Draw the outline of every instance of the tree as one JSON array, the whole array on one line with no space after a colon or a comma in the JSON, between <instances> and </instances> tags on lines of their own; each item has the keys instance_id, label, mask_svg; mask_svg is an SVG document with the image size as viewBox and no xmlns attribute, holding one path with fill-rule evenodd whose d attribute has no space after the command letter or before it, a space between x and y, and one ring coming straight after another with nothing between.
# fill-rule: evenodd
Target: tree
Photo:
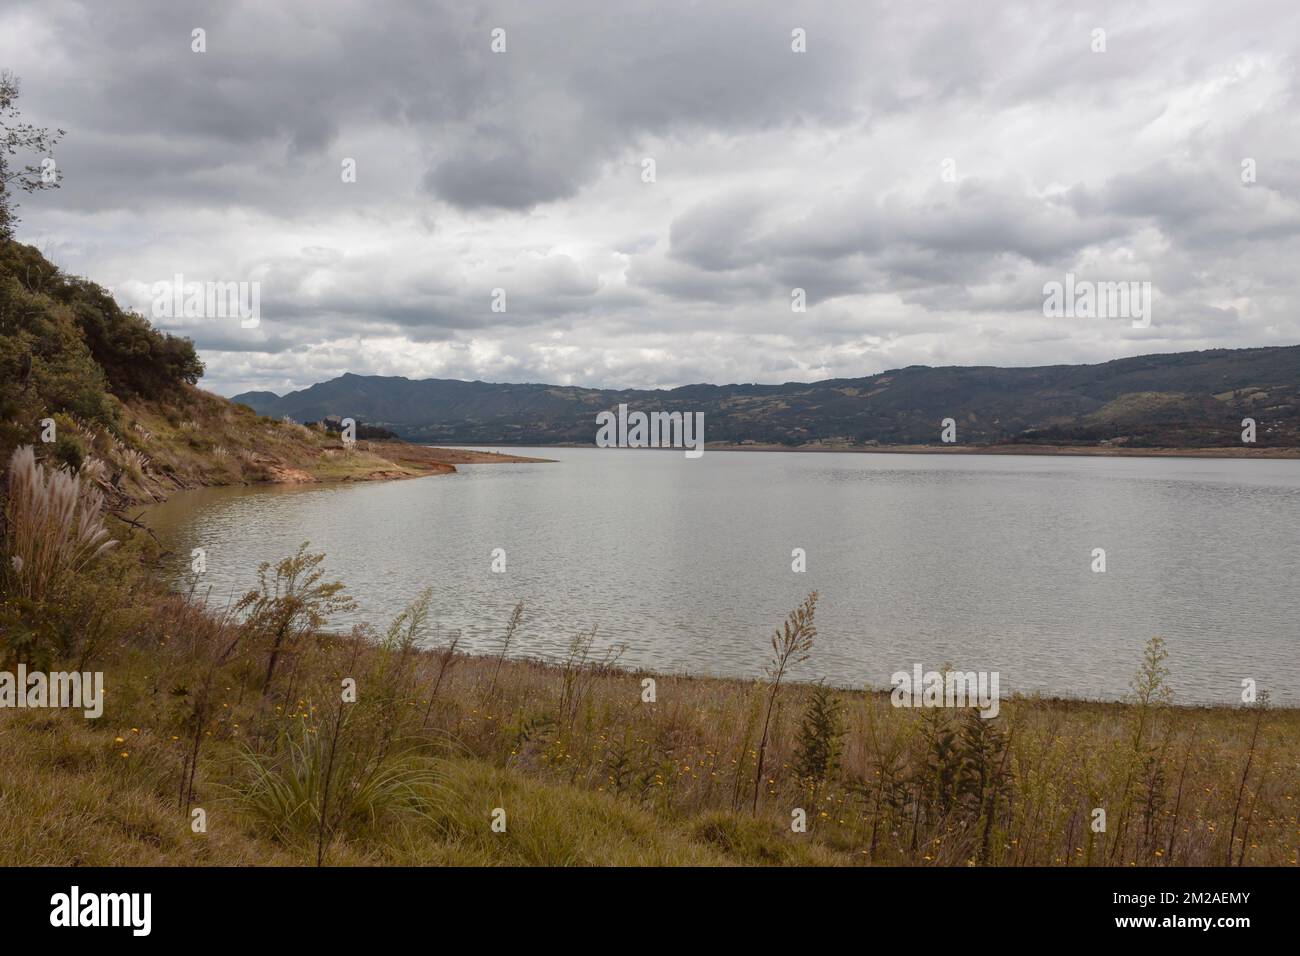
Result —
<instances>
[{"instance_id":1,"label":"tree","mask_svg":"<svg viewBox=\"0 0 1300 956\"><path fill-rule=\"evenodd\" d=\"M16 102L21 92L20 80L10 71L4 69L0 74L0 241L11 241L14 226L19 221L14 214L17 206L10 201L10 187L28 193L55 188L60 184L61 175L56 166L20 165L11 160L21 153L49 154L65 133L62 129L52 131L22 121Z\"/></svg>"}]
</instances>

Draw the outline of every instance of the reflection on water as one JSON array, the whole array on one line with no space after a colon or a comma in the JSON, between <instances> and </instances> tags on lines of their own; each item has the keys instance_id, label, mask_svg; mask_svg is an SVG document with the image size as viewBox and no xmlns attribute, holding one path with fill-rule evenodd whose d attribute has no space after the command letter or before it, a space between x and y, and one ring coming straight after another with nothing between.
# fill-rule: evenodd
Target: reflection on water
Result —
<instances>
[{"instance_id":1,"label":"reflection on water","mask_svg":"<svg viewBox=\"0 0 1300 956\"><path fill-rule=\"evenodd\" d=\"M919 664L1001 672L1002 692L1041 692L1113 698L1125 695L1145 641L1154 634L1167 639L1177 701L1238 703L1242 677L1254 677L1279 702L1300 703L1297 573L1300 567L1300 461L710 452L695 461L671 452L549 448L535 451L559 463L466 465L456 475L387 483L188 491L149 511L145 518L176 554L179 575L193 546L208 549L203 586L222 605L255 583L258 562L286 557L305 539L327 554L328 576L344 580L361 607L353 619L382 624L426 586L434 589L433 617L475 651L493 651L515 601L524 600L527 614L513 645L529 656L557 656L577 629L598 627L598 644L625 643L624 663L660 670L759 676L773 629L810 589L821 591L815 652L796 677L885 688L891 673ZM806 549L807 573L791 572L792 549ZM1093 548L1106 549L1107 573L1091 572ZM495 548L506 550L506 573L491 572Z\"/></svg>"}]
</instances>

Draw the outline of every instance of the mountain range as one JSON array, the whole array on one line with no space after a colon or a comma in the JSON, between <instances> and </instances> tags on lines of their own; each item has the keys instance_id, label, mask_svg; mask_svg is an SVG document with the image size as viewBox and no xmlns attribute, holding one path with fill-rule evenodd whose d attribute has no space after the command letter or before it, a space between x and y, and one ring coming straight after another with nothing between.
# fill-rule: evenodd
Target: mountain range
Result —
<instances>
[{"instance_id":1,"label":"mountain range","mask_svg":"<svg viewBox=\"0 0 1300 956\"><path fill-rule=\"evenodd\" d=\"M859 378L840 378L809 383L689 385L671 389L602 389L542 384L510 384L347 374L282 396L266 391L245 392L232 398L264 415L309 422L337 415L388 429L409 440L430 443L492 443L507 444L594 443L597 412L626 404L631 411L704 412L708 442L847 446L937 444L944 418L954 419L959 444L989 445L1014 443L1148 447L1225 447L1242 445L1243 418L1255 419L1258 447L1300 446L1300 346L1145 355L1096 364L1006 368L982 366L908 367Z\"/></svg>"}]
</instances>

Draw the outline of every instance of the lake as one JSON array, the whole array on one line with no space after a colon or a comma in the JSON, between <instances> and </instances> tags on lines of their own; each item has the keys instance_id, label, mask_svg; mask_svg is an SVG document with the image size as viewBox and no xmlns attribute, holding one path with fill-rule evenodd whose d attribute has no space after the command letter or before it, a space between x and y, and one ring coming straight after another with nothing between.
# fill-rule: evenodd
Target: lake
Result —
<instances>
[{"instance_id":1,"label":"lake","mask_svg":"<svg viewBox=\"0 0 1300 956\"><path fill-rule=\"evenodd\" d=\"M711 451L692 461L677 451L578 448L509 449L556 463L461 465L457 475L394 482L211 489L186 492L147 510L145 520L176 555L178 579L194 547L207 549L201 588L221 607L255 584L258 563L287 557L305 540L326 555L327 579L343 580L361 608L347 621L382 625L425 587L433 587L432 618L474 652L494 653L515 602L526 607L511 653L552 659L563 655L575 631L597 628L596 647L623 644L622 665L659 671L749 677L762 674L773 630L810 590L820 591L814 651L793 676L845 686L888 687L894 671L943 666L999 672L1002 694L1031 692L1111 699L1123 697L1148 637L1165 637L1177 703L1240 703L1241 681L1251 677L1279 703L1300 704L1300 461ZM795 548L806 552L806 572L791 571ZM505 572L493 572L493 549L505 549ZM1105 573L1093 571L1097 547L1105 550Z\"/></svg>"}]
</instances>

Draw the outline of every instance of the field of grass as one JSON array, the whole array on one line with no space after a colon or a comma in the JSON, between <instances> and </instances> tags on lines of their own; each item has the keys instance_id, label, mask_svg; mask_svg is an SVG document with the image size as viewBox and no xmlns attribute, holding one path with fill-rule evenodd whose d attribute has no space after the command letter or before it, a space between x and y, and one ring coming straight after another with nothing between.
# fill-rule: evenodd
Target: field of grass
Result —
<instances>
[{"instance_id":1,"label":"field of grass","mask_svg":"<svg viewBox=\"0 0 1300 956\"><path fill-rule=\"evenodd\" d=\"M707 864L1021 866L1296 865L1300 711L1258 704L1236 708L1178 708L1159 639L1133 649L1133 696L1127 704L1012 697L989 719L973 709L895 707L888 693L790 683L790 664L816 652L816 594L754 641L756 660L771 658L763 681L629 673L593 631L576 631L562 660L532 661L514 639L524 606L502 623L499 654L467 657L439 627L428 597L347 635L328 632L331 617L352 605L343 584L323 580L320 556L306 548L260 571L260 586L220 613L168 588L154 570L156 544L143 530L111 520L96 483L18 452L8 474L0 568L0 668L104 673L103 716L87 720L78 709L0 709L0 864Z\"/></svg>"},{"instance_id":2,"label":"field of grass","mask_svg":"<svg viewBox=\"0 0 1300 956\"><path fill-rule=\"evenodd\" d=\"M315 864L325 821L324 863L481 865L660 864L1140 865L1227 864L1280 865L1296 864L1296 752L1300 719L1294 711L1264 711L1252 769L1246 773L1255 715L1221 709L1162 708L1152 715L1148 747L1133 752L1138 706L1012 699L994 722L1012 741L985 772L1002 775L991 823L956 782L973 759L971 748L936 734L916 712L894 709L884 694L838 692L846 723L843 753L817 794L798 773L797 723L811 690L794 684L782 690L757 813L750 810L763 685L659 676L655 704L642 703L642 676L608 672L586 675L564 719L565 671L538 663L453 657L429 707L444 661L438 653L412 653L399 665L400 651L315 639L295 651L292 674L267 698L257 687L255 659L236 661L217 679L204 717L192 796L184 792L194 750L196 687L179 678L194 671L190 641L169 636L193 611L151 622L154 646L125 648L104 666L108 687L105 715L95 722L65 711L3 712L0 724L0 864ZM342 795L388 775L400 785L361 806L331 805L326 780ZM343 674L358 674L358 703L344 705L336 692ZM291 795L274 801L253 785L265 773ZM1107 834L1090 830L1093 807L1109 808ZM793 808L807 811L808 833L790 827ZM193 808L206 812L206 833L191 832ZM506 813L504 833L491 826L498 807ZM335 773L324 770L334 745Z\"/></svg>"}]
</instances>

